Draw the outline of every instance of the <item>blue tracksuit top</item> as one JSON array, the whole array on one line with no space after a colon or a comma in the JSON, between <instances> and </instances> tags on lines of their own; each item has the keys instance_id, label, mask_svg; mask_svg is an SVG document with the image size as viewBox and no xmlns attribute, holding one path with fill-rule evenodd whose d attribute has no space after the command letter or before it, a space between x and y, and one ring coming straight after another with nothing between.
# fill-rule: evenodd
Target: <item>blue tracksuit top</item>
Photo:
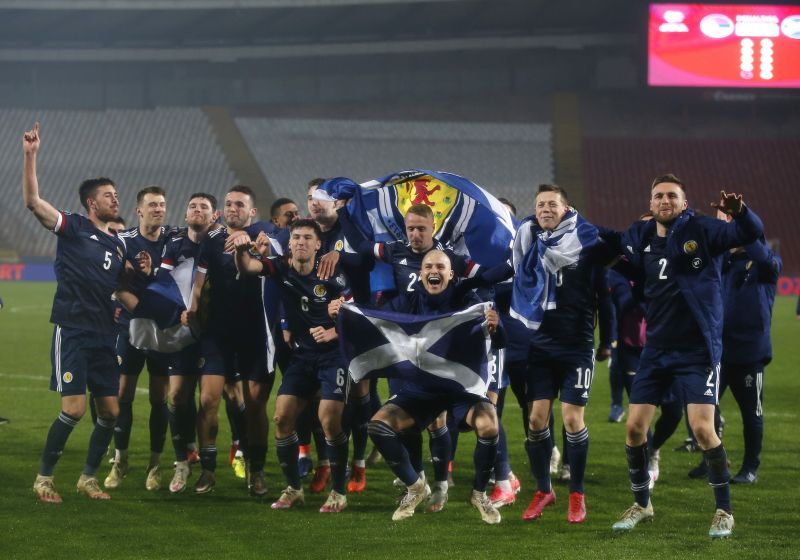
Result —
<instances>
[{"instance_id":1,"label":"blue tracksuit top","mask_svg":"<svg viewBox=\"0 0 800 560\"><path fill-rule=\"evenodd\" d=\"M782 261L769 248L762 238L755 242L744 247L746 251L728 255L723 264L723 300L724 308L723 349L722 362L736 364L761 363L765 365L771 361L772 355L770 328L778 278L782 268Z\"/></svg>"}]
</instances>

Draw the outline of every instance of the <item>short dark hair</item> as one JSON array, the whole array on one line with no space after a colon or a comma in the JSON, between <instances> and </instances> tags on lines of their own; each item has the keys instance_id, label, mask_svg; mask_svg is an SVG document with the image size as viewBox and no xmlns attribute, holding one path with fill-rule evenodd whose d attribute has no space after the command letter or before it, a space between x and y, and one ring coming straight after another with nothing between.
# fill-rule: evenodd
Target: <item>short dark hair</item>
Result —
<instances>
[{"instance_id":1,"label":"short dark hair","mask_svg":"<svg viewBox=\"0 0 800 560\"><path fill-rule=\"evenodd\" d=\"M323 178L315 178L311 180L310 180L308 184L308 190L312 187L318 187L327 180Z\"/></svg>"},{"instance_id":2,"label":"short dark hair","mask_svg":"<svg viewBox=\"0 0 800 560\"><path fill-rule=\"evenodd\" d=\"M671 173L666 174L657 176L653 181L651 185L651 192L658 184L665 183L673 183L679 185L685 194L686 188L682 180L681 180L675 175Z\"/></svg>"},{"instance_id":3,"label":"short dark hair","mask_svg":"<svg viewBox=\"0 0 800 560\"><path fill-rule=\"evenodd\" d=\"M81 205L88 211L87 199L94 198L99 187L109 185L116 188L115 183L110 178L104 177L98 177L100 178L88 179L82 182L79 187L79 194Z\"/></svg>"},{"instance_id":4,"label":"short dark hair","mask_svg":"<svg viewBox=\"0 0 800 560\"><path fill-rule=\"evenodd\" d=\"M165 189L159 186L155 185L150 185L140 190L137 194L137 206L141 205L144 198L147 194L153 194L162 196L166 197L166 193Z\"/></svg>"},{"instance_id":5,"label":"short dark hair","mask_svg":"<svg viewBox=\"0 0 800 560\"><path fill-rule=\"evenodd\" d=\"M322 234L321 229L319 225L315 220L311 219L303 218L295 221L291 224L289 230L291 234L295 229L304 228L308 228L313 229L317 238L321 240Z\"/></svg>"},{"instance_id":6,"label":"short dark hair","mask_svg":"<svg viewBox=\"0 0 800 560\"><path fill-rule=\"evenodd\" d=\"M217 198L210 194L202 192L198 192L191 195L190 194L189 201L196 198L202 198L207 199L210 203L212 207L212 211L216 211L218 204Z\"/></svg>"},{"instance_id":7,"label":"short dark hair","mask_svg":"<svg viewBox=\"0 0 800 560\"><path fill-rule=\"evenodd\" d=\"M226 194L233 192L237 192L245 194L249 196L254 207L256 206L256 196L254 191L251 187L244 185L239 184L235 185L229 189Z\"/></svg>"},{"instance_id":8,"label":"short dark hair","mask_svg":"<svg viewBox=\"0 0 800 560\"><path fill-rule=\"evenodd\" d=\"M415 204L408 208L405 214L413 214L425 218L434 219L434 215L431 207L425 204Z\"/></svg>"},{"instance_id":9,"label":"short dark hair","mask_svg":"<svg viewBox=\"0 0 800 560\"><path fill-rule=\"evenodd\" d=\"M270 214L273 218L277 216L279 212L281 206L288 204L296 204L294 201L288 198L278 198L271 206L270 210Z\"/></svg>"},{"instance_id":10,"label":"short dark hair","mask_svg":"<svg viewBox=\"0 0 800 560\"><path fill-rule=\"evenodd\" d=\"M499 198L498 197L498 201L510 207L513 214L516 215L517 211L517 210L514 204L509 200L503 197Z\"/></svg>"},{"instance_id":11,"label":"short dark hair","mask_svg":"<svg viewBox=\"0 0 800 560\"><path fill-rule=\"evenodd\" d=\"M537 191L537 195L544 192L554 192L559 194L564 204L564 205L568 206L569 204L568 196L566 190L559 186L555 184L540 184Z\"/></svg>"}]
</instances>

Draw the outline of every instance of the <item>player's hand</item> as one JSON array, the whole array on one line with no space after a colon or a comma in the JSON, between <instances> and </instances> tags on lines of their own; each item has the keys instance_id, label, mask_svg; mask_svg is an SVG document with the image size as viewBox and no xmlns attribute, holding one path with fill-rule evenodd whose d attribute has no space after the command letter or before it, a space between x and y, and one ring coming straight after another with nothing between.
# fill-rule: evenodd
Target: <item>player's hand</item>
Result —
<instances>
[{"instance_id":1,"label":"player's hand","mask_svg":"<svg viewBox=\"0 0 800 560\"><path fill-rule=\"evenodd\" d=\"M734 193L727 193L724 191L720 191L720 201L717 203L711 203L712 207L730 216L735 216L741 213L744 205L742 195L738 195Z\"/></svg>"},{"instance_id":2,"label":"player's hand","mask_svg":"<svg viewBox=\"0 0 800 560\"><path fill-rule=\"evenodd\" d=\"M328 305L328 314L332 319L336 320L338 314L341 307L344 302L344 297L339 298L331 301Z\"/></svg>"},{"instance_id":3,"label":"player's hand","mask_svg":"<svg viewBox=\"0 0 800 560\"><path fill-rule=\"evenodd\" d=\"M189 326L190 324L191 319L190 314L191 314L195 313L187 310L184 310L181 314L180 321L183 326Z\"/></svg>"},{"instance_id":4,"label":"player's hand","mask_svg":"<svg viewBox=\"0 0 800 560\"><path fill-rule=\"evenodd\" d=\"M332 276L340 257L340 256L338 251L332 251L322 256L319 262L317 273L318 278L322 280L326 280Z\"/></svg>"},{"instance_id":5,"label":"player's hand","mask_svg":"<svg viewBox=\"0 0 800 560\"><path fill-rule=\"evenodd\" d=\"M152 272L152 259L150 255L147 251L142 251L136 256L139 267L139 271L146 276L150 276Z\"/></svg>"},{"instance_id":6,"label":"player's hand","mask_svg":"<svg viewBox=\"0 0 800 560\"><path fill-rule=\"evenodd\" d=\"M499 316L496 310L492 308L488 308L485 312L486 323L489 334L494 334L496 330L499 323Z\"/></svg>"},{"instance_id":7,"label":"player's hand","mask_svg":"<svg viewBox=\"0 0 800 560\"><path fill-rule=\"evenodd\" d=\"M24 154L35 154L38 150L40 146L39 131L39 124L37 121L32 130L25 132L23 139L23 150Z\"/></svg>"},{"instance_id":8,"label":"player's hand","mask_svg":"<svg viewBox=\"0 0 800 560\"><path fill-rule=\"evenodd\" d=\"M293 347L293 335L291 331L287 330L283 330L282 332L284 341L289 347Z\"/></svg>"},{"instance_id":9,"label":"player's hand","mask_svg":"<svg viewBox=\"0 0 800 560\"><path fill-rule=\"evenodd\" d=\"M224 252L231 253L235 250L242 251L249 249L252 243L248 234L244 231L238 231L229 235L224 244Z\"/></svg>"},{"instance_id":10,"label":"player's hand","mask_svg":"<svg viewBox=\"0 0 800 560\"><path fill-rule=\"evenodd\" d=\"M610 348L604 347L598 347L595 358L597 362L601 362L605 361L610 358L611 354Z\"/></svg>"},{"instance_id":11,"label":"player's hand","mask_svg":"<svg viewBox=\"0 0 800 560\"><path fill-rule=\"evenodd\" d=\"M318 344L326 343L334 340L337 338L337 334L335 328L326 329L320 326L309 329L309 332Z\"/></svg>"},{"instance_id":12,"label":"player's hand","mask_svg":"<svg viewBox=\"0 0 800 560\"><path fill-rule=\"evenodd\" d=\"M269 257L271 250L271 244L269 238L266 233L262 231L257 237L253 245L256 250L261 256L263 258Z\"/></svg>"}]
</instances>

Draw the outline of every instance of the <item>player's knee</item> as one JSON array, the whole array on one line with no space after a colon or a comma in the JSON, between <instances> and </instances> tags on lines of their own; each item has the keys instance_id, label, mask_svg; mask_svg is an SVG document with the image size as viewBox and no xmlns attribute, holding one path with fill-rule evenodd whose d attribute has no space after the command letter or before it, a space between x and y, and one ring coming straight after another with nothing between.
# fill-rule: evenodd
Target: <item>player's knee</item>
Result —
<instances>
[{"instance_id":1,"label":"player's knee","mask_svg":"<svg viewBox=\"0 0 800 560\"><path fill-rule=\"evenodd\" d=\"M215 414L219 406L220 398L219 396L205 394L200 396L200 407L203 412L207 414Z\"/></svg>"},{"instance_id":2,"label":"player's knee","mask_svg":"<svg viewBox=\"0 0 800 560\"><path fill-rule=\"evenodd\" d=\"M341 419L334 416L335 417L328 417L320 419L320 423L324 432L326 436L330 439L338 435L342 432L342 428Z\"/></svg>"},{"instance_id":3,"label":"player's knee","mask_svg":"<svg viewBox=\"0 0 800 560\"><path fill-rule=\"evenodd\" d=\"M626 423L626 432L627 440L633 442L638 443L646 439L647 426L630 417Z\"/></svg>"},{"instance_id":4,"label":"player's knee","mask_svg":"<svg viewBox=\"0 0 800 560\"><path fill-rule=\"evenodd\" d=\"M701 448L705 449L709 449L717 446L719 441L717 434L712 425L708 426L707 425L693 426L693 432Z\"/></svg>"}]
</instances>

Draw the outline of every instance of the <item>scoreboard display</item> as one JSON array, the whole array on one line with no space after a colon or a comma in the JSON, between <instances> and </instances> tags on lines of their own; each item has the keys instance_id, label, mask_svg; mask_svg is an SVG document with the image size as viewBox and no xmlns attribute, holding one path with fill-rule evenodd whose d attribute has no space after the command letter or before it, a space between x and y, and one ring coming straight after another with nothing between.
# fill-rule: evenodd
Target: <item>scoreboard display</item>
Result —
<instances>
[{"instance_id":1,"label":"scoreboard display","mask_svg":"<svg viewBox=\"0 0 800 560\"><path fill-rule=\"evenodd\" d=\"M690 87L781 88L800 88L800 6L776 5L671 4L654 2L649 8L648 51L648 86Z\"/></svg>"}]
</instances>

